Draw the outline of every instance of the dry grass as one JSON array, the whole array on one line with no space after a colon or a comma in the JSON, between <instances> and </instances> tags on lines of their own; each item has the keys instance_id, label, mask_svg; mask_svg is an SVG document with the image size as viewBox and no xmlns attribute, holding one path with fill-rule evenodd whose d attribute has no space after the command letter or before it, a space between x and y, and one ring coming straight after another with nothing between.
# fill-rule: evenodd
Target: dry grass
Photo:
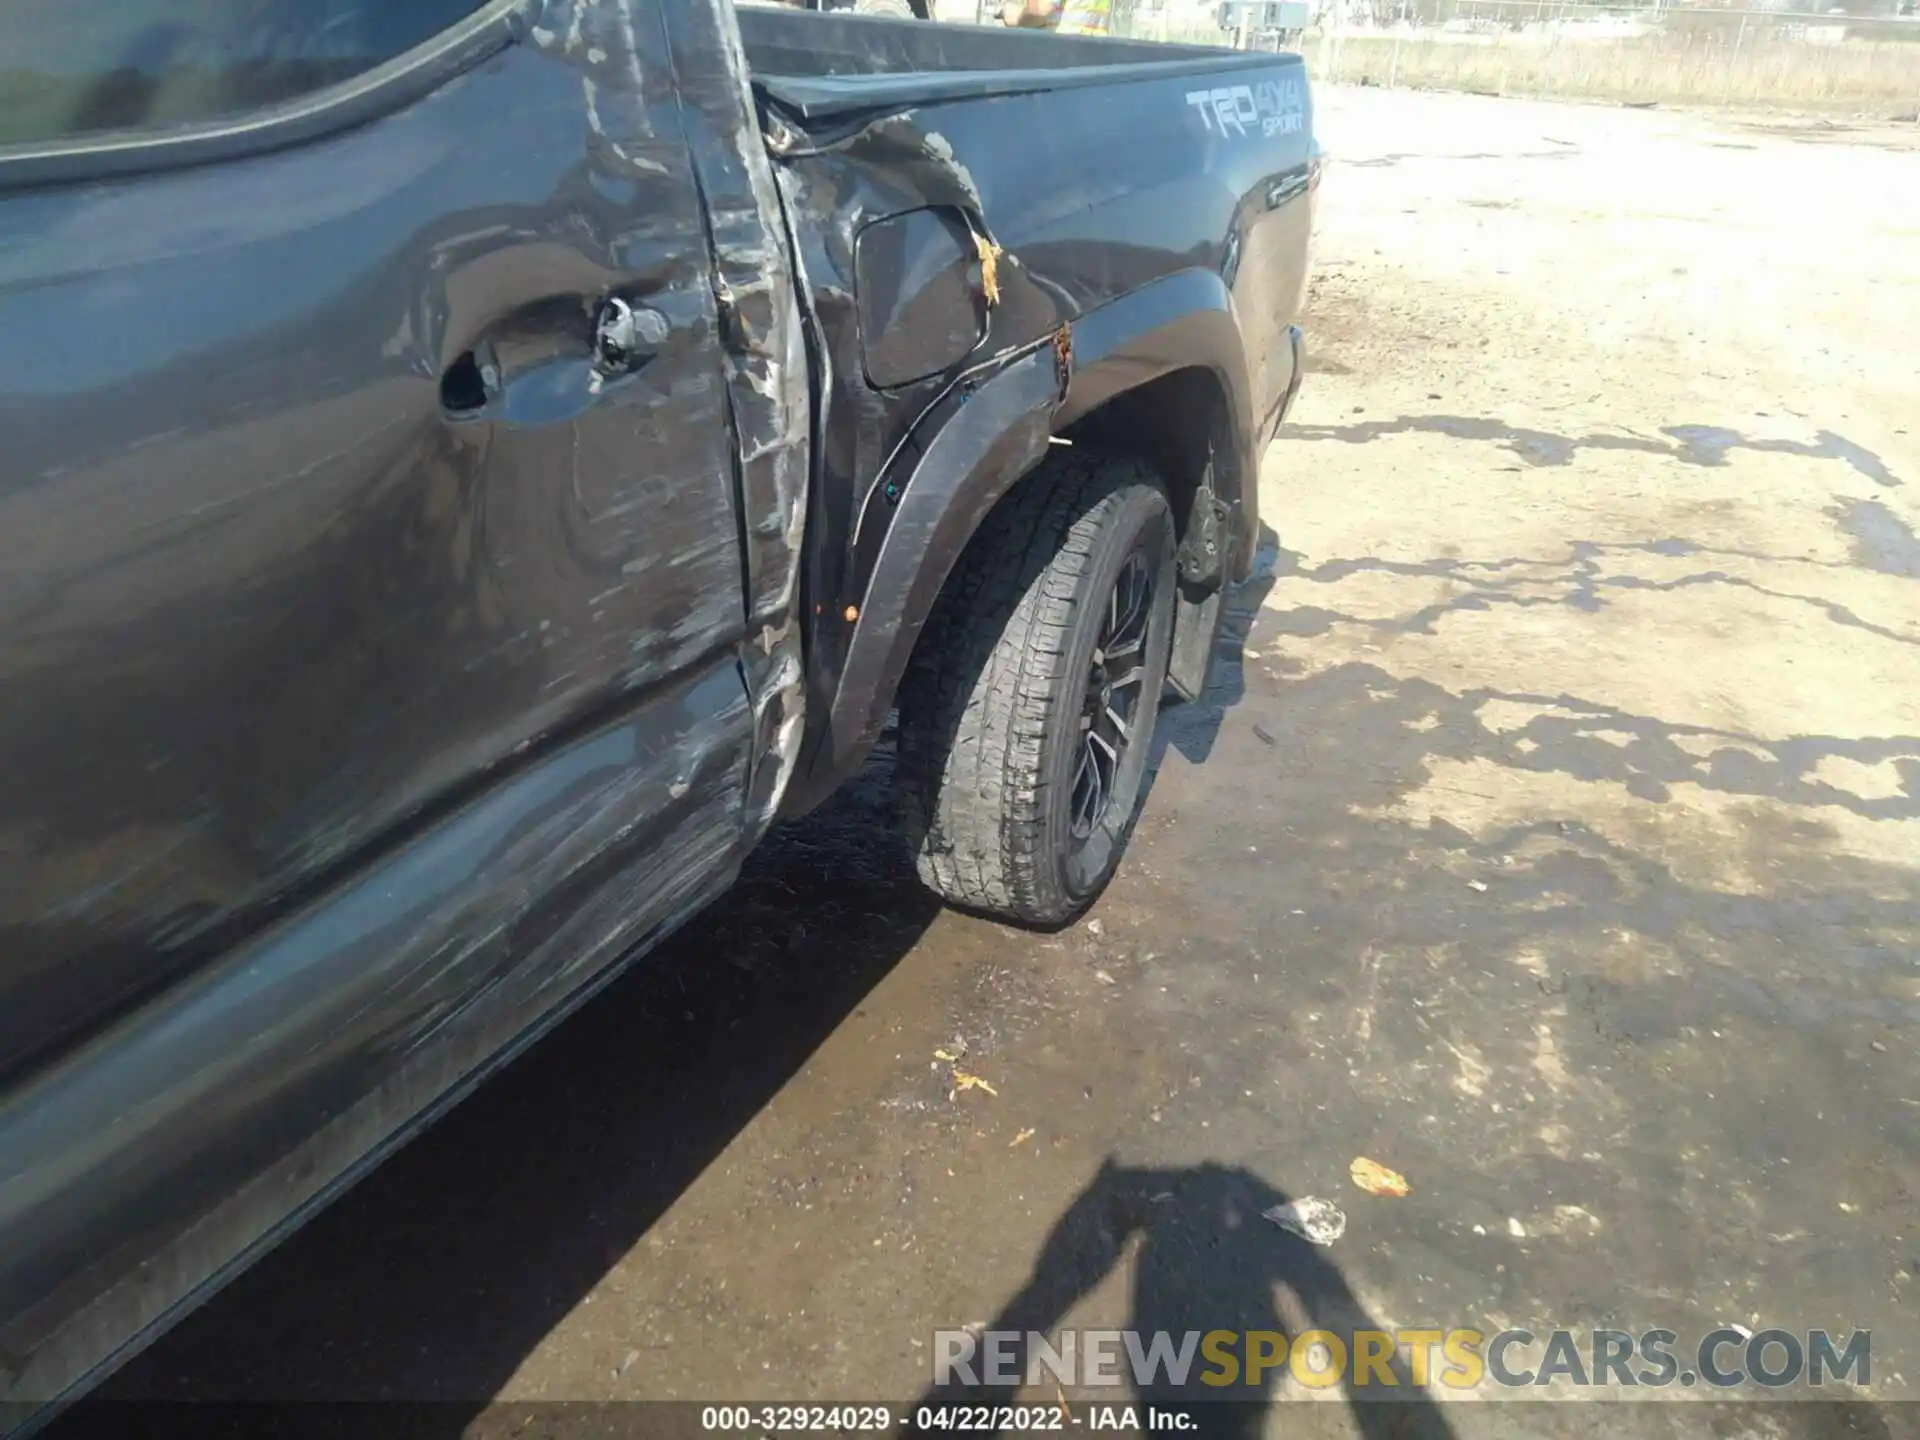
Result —
<instances>
[{"instance_id":1,"label":"dry grass","mask_svg":"<svg viewBox=\"0 0 1920 1440\"><path fill-rule=\"evenodd\" d=\"M1346 83L1515 95L1677 103L1699 103L1869 113L1880 118L1910 118L1920 106L1920 44L1859 42L1826 45L1778 41L1751 42L1738 47L1685 36L1608 41L1474 43L1466 37L1315 37L1303 46L1315 77Z\"/></svg>"}]
</instances>

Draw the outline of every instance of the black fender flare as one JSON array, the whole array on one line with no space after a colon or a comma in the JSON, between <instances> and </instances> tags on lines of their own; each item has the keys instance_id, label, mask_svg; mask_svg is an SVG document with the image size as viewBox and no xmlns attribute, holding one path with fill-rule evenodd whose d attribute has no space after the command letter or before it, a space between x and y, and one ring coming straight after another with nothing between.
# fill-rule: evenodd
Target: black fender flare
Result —
<instances>
[{"instance_id":1,"label":"black fender flare","mask_svg":"<svg viewBox=\"0 0 1920 1440\"><path fill-rule=\"evenodd\" d=\"M1239 483L1253 474L1254 419L1244 344L1228 290L1216 272L1194 269L1173 273L1071 321L1069 359L1052 340L1026 351L978 385L927 440L905 484L858 609L839 681L804 778L791 791L787 813L799 813L817 803L862 763L881 733L931 607L980 523L1012 486L1042 459L1057 431L1111 399L1172 371L1200 367L1214 373L1226 398L1233 437L1233 491L1221 497L1240 506L1242 541L1257 532L1252 486ZM1070 368L1063 390L1062 363Z\"/></svg>"},{"instance_id":2,"label":"black fender flare","mask_svg":"<svg viewBox=\"0 0 1920 1440\"><path fill-rule=\"evenodd\" d=\"M1085 315L1072 324L1074 367L1073 380L1055 423L1063 428L1122 393L1179 369L1200 368L1212 371L1226 399L1233 432L1250 457L1254 436L1254 402L1248 388L1248 365L1244 342L1228 288L1216 271L1190 268L1169 275Z\"/></svg>"}]
</instances>

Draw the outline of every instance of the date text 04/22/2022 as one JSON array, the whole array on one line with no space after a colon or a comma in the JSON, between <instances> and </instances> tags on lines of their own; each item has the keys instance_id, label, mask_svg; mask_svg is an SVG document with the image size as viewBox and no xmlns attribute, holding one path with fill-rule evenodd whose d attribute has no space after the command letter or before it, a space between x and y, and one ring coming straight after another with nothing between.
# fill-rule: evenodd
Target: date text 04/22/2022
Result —
<instances>
[{"instance_id":1,"label":"date text 04/22/2022","mask_svg":"<svg viewBox=\"0 0 1920 1440\"><path fill-rule=\"evenodd\" d=\"M1197 1416L1184 1409L1149 1405L1095 1404L1085 1407L1082 1418L1064 1405L1016 1406L920 1406L913 1415L913 1432L930 1434L981 1432L1026 1434L1066 1430L1069 1426L1094 1431L1132 1434L1189 1432L1199 1429Z\"/></svg>"}]
</instances>

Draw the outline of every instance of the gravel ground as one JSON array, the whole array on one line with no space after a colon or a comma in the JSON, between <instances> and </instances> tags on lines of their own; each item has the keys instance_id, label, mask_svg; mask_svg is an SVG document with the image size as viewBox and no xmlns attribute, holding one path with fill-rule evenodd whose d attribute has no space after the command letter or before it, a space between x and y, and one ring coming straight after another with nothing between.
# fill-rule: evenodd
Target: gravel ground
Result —
<instances>
[{"instance_id":1,"label":"gravel ground","mask_svg":"<svg viewBox=\"0 0 1920 1440\"><path fill-rule=\"evenodd\" d=\"M1361 89L1326 95L1322 123L1332 153L1309 330L1314 373L1261 484L1271 542L1210 699L1163 722L1164 759L1127 867L1088 922L1049 938L937 911L905 877L878 816L884 771L761 856L734 899L504 1074L122 1376L120 1396L441 1398L450 1427L510 1434L511 1401L565 1398L911 1398L927 1383L933 1329L982 1321L1218 1328L1356 1324L1872 1327L1877 1397L1920 1396L1920 967L1920 162L1912 127L1876 131ZM1380 1435L1616 1433L1618 1406L1360 1408L1285 1406L1267 1431ZM1913 1435L1914 1406L1634 1407L1661 1434ZM1306 1194L1337 1200L1350 1222L1335 1246L1310 1250L1254 1216ZM1347 1178L1357 1154L1405 1172L1411 1195L1374 1199Z\"/></svg>"}]
</instances>

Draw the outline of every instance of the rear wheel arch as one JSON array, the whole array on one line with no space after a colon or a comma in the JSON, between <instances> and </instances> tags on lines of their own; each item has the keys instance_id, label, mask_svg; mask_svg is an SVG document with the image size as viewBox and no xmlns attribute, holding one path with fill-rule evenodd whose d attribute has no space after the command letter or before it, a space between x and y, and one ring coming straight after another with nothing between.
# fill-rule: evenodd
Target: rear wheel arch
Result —
<instances>
[{"instance_id":1,"label":"rear wheel arch","mask_svg":"<svg viewBox=\"0 0 1920 1440\"><path fill-rule=\"evenodd\" d=\"M1102 454L1133 455L1158 471L1174 511L1182 561L1171 682L1184 698L1199 698L1220 620L1224 584L1247 574L1258 529L1251 406L1243 341L1227 290L1216 272L1189 269L1166 276L1073 321L1066 384L1051 343L1029 350L965 394L918 450L871 572L852 614L846 657L784 813L800 813L823 798L861 762L879 734L918 645L923 625L987 518L1041 470L1055 439ZM1215 547L1209 564L1204 541Z\"/></svg>"},{"instance_id":2,"label":"rear wheel arch","mask_svg":"<svg viewBox=\"0 0 1920 1440\"><path fill-rule=\"evenodd\" d=\"M1192 507L1203 485L1228 504L1239 502L1245 478L1239 473L1228 395L1218 375L1209 367L1193 366L1170 371L1118 394L1064 428L1060 437L1074 444L1138 456L1152 464L1165 483L1181 535L1185 536L1192 522Z\"/></svg>"}]
</instances>

